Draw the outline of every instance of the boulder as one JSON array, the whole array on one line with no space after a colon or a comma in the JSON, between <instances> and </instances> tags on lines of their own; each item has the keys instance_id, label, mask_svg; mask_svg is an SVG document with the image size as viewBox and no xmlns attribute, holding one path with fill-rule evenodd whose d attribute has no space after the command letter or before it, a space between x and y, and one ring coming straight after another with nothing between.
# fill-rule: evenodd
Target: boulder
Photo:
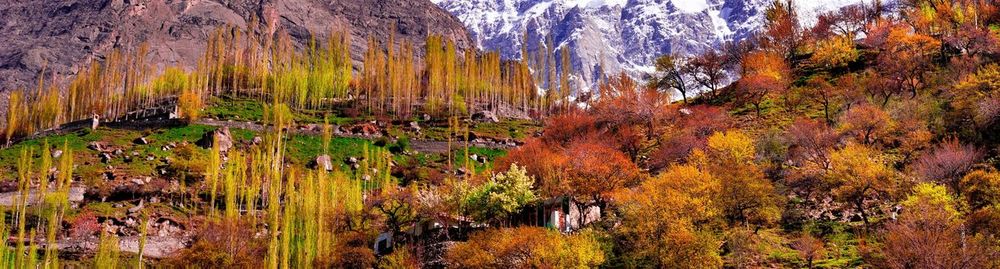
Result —
<instances>
[{"instance_id":1,"label":"boulder","mask_svg":"<svg viewBox=\"0 0 1000 269\"><path fill-rule=\"evenodd\" d=\"M149 141L144 137L141 137L137 138L132 142L138 145L145 145L149 144Z\"/></svg>"},{"instance_id":2,"label":"boulder","mask_svg":"<svg viewBox=\"0 0 1000 269\"><path fill-rule=\"evenodd\" d=\"M496 114L491 111L485 110L474 113L471 118L475 121L482 122L489 122L494 123L499 122L499 118L496 115Z\"/></svg>"},{"instance_id":3,"label":"boulder","mask_svg":"<svg viewBox=\"0 0 1000 269\"><path fill-rule=\"evenodd\" d=\"M314 165L314 169L321 169L327 171L333 171L333 164L330 156L325 154L323 155L317 156L313 163Z\"/></svg>"},{"instance_id":4,"label":"boulder","mask_svg":"<svg viewBox=\"0 0 1000 269\"><path fill-rule=\"evenodd\" d=\"M421 132L421 128L422 129L418 123L419 122L413 121L409 123L409 129L413 131L418 133Z\"/></svg>"},{"instance_id":5,"label":"boulder","mask_svg":"<svg viewBox=\"0 0 1000 269\"><path fill-rule=\"evenodd\" d=\"M251 145L258 145L263 143L263 139L259 136L254 136L251 141Z\"/></svg>"},{"instance_id":6,"label":"boulder","mask_svg":"<svg viewBox=\"0 0 1000 269\"><path fill-rule=\"evenodd\" d=\"M219 148L221 152L226 152L233 147L233 143L232 138L230 131L228 127L223 127L218 129L211 131L205 133L200 140L196 142L197 145L206 148L212 148L214 145L214 143L219 143Z\"/></svg>"},{"instance_id":7,"label":"boulder","mask_svg":"<svg viewBox=\"0 0 1000 269\"><path fill-rule=\"evenodd\" d=\"M99 126L100 122L100 116L97 114L93 114L91 121L91 128L92 130L96 130Z\"/></svg>"},{"instance_id":8,"label":"boulder","mask_svg":"<svg viewBox=\"0 0 1000 269\"><path fill-rule=\"evenodd\" d=\"M63 152L62 150L54 150L53 152L52 150L51 157L54 158L60 158L58 157L62 156Z\"/></svg>"}]
</instances>

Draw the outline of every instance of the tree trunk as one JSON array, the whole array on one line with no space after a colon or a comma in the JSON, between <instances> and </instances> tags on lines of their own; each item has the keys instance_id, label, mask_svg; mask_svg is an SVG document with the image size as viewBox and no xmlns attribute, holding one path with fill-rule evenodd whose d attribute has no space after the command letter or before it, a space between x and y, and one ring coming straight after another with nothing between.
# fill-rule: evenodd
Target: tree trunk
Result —
<instances>
[{"instance_id":1,"label":"tree trunk","mask_svg":"<svg viewBox=\"0 0 1000 269\"><path fill-rule=\"evenodd\" d=\"M858 210L862 218L865 227L865 231L868 231L870 226L867 213L864 209L863 203L863 199L862 199L855 202L856 209Z\"/></svg>"}]
</instances>

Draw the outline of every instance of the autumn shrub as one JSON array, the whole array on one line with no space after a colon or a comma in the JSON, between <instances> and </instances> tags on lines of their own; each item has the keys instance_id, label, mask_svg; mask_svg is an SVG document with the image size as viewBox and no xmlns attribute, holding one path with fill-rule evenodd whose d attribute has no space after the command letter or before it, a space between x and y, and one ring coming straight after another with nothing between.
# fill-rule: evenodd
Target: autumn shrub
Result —
<instances>
[{"instance_id":1,"label":"autumn shrub","mask_svg":"<svg viewBox=\"0 0 1000 269\"><path fill-rule=\"evenodd\" d=\"M847 36L832 36L828 38L821 40L816 43L816 48L810 59L811 62L819 66L830 68L837 68L845 66L855 61L860 55L851 37Z\"/></svg>"},{"instance_id":2,"label":"autumn shrub","mask_svg":"<svg viewBox=\"0 0 1000 269\"><path fill-rule=\"evenodd\" d=\"M885 266L889 268L991 268L996 266L995 262L998 252L981 237L964 235L962 217L957 208L956 200L948 192L946 187L927 183L915 186L912 194L902 202L904 211L898 219L886 226L883 252L885 256Z\"/></svg>"},{"instance_id":3,"label":"autumn shrub","mask_svg":"<svg viewBox=\"0 0 1000 269\"><path fill-rule=\"evenodd\" d=\"M563 235L556 231L538 227L518 227L514 228L493 228L471 234L467 242L461 242L452 247L446 254L445 258L450 265L459 268L594 268L605 262L605 258L597 241L589 233L580 233L572 235Z\"/></svg>"},{"instance_id":4,"label":"autumn shrub","mask_svg":"<svg viewBox=\"0 0 1000 269\"><path fill-rule=\"evenodd\" d=\"M541 141L549 145L563 145L581 137L591 135L596 132L597 124L596 126L597 118L586 113L578 112L572 112L554 116L547 119L545 130Z\"/></svg>"},{"instance_id":5,"label":"autumn shrub","mask_svg":"<svg viewBox=\"0 0 1000 269\"><path fill-rule=\"evenodd\" d=\"M959 190L959 182L966 172L970 171L982 155L981 151L970 145L963 145L958 140L951 139L942 142L916 160L913 166L913 172L920 178L926 181L938 182L944 184L957 191Z\"/></svg>"},{"instance_id":6,"label":"autumn shrub","mask_svg":"<svg viewBox=\"0 0 1000 269\"><path fill-rule=\"evenodd\" d=\"M791 248L795 250L799 255L801 259L805 261L807 268L812 268L816 262L825 256L827 252L824 241L807 233L803 233L791 242Z\"/></svg>"},{"instance_id":7,"label":"autumn shrub","mask_svg":"<svg viewBox=\"0 0 1000 269\"><path fill-rule=\"evenodd\" d=\"M380 257L377 264L376 268L395 269L415 269L420 268L420 263L410 247L403 246L395 248L393 252L390 254Z\"/></svg>"},{"instance_id":8,"label":"autumn shrub","mask_svg":"<svg viewBox=\"0 0 1000 269\"><path fill-rule=\"evenodd\" d=\"M174 178L182 178L191 181L197 180L203 178L206 172L206 165L209 159L208 154L189 143L182 143L173 149L174 155L173 154L174 159L167 165L166 171Z\"/></svg>"},{"instance_id":9,"label":"autumn shrub","mask_svg":"<svg viewBox=\"0 0 1000 269\"><path fill-rule=\"evenodd\" d=\"M264 266L262 258L267 254L267 236L257 236L258 230L253 226L251 221L234 219L225 221L209 221L196 232L190 247L180 251L170 262L176 266L187 267L191 266L203 268L260 268Z\"/></svg>"}]
</instances>

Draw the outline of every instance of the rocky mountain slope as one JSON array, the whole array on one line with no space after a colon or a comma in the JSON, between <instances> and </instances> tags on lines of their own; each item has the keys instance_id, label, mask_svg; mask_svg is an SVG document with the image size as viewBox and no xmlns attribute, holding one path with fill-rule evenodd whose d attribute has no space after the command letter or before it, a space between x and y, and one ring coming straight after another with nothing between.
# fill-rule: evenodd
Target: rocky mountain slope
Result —
<instances>
[{"instance_id":1,"label":"rocky mountain slope","mask_svg":"<svg viewBox=\"0 0 1000 269\"><path fill-rule=\"evenodd\" d=\"M601 68L607 73L625 71L635 74L652 71L651 65L656 56L667 53L694 54L720 45L731 40L739 40L760 29L764 19L764 12L771 0L433 0L465 23L474 36L476 44L485 49L499 50L508 58L521 59L521 48L525 47L531 56L545 50L546 36L551 35L557 48L569 45L573 69L580 79L578 83L585 87L596 81ZM835 9L860 2L860 0L800 1L795 1L804 23L812 23L819 12Z\"/></svg>"},{"instance_id":2,"label":"rocky mountain slope","mask_svg":"<svg viewBox=\"0 0 1000 269\"><path fill-rule=\"evenodd\" d=\"M144 42L150 45L149 60L159 66L192 66L201 55L207 38L217 27L228 25L246 27L251 23L269 24L288 31L298 44L305 44L314 33L320 36L319 41L333 29L349 29L353 35L352 45L356 59L360 59L368 37L386 41L391 24L396 24L398 40L408 40L421 46L429 33L442 34L457 42L459 49L473 46L469 34L458 20L427 0L388 1L376 0L329 1L313 0L64 0L42 1L0 0L0 91L33 86L43 65L57 80L73 73L92 59L100 59L114 48L135 46Z\"/></svg>"}]
</instances>

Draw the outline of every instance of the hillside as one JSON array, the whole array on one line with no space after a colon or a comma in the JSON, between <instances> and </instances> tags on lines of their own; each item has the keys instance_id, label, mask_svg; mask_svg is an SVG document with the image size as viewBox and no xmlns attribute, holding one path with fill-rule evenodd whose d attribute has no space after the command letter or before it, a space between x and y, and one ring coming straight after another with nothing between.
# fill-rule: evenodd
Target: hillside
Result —
<instances>
[{"instance_id":1,"label":"hillside","mask_svg":"<svg viewBox=\"0 0 1000 269\"><path fill-rule=\"evenodd\" d=\"M0 134L0 237L0 266L11 268L188 268L1000 268L1000 48L1000 8L990 1L912 0L890 8L876 1L821 14L814 19L784 0L761 7L764 18L749 37L730 46L689 55L657 54L653 73L641 80L625 72L609 74L587 95L579 95L569 70L543 72L530 60L504 60L504 52L462 47L446 35L426 35L418 41L393 33L381 39L364 35L365 50L357 51L355 34L343 29L305 47L293 40L304 34L288 27L220 28L207 38L194 67L155 69L141 49L123 48L68 78L65 86L42 79L49 87L10 92ZM576 6L601 7L644 2L634 1L562 1ZM711 7L675 6L685 11Z\"/></svg>"},{"instance_id":2,"label":"hillside","mask_svg":"<svg viewBox=\"0 0 1000 269\"><path fill-rule=\"evenodd\" d=\"M351 51L355 61L360 63L369 37L387 41L393 23L400 41L406 40L420 47L428 34L444 35L462 49L475 45L460 22L427 0L411 1L380 1L376 0L346 1L292 0L281 1L259 0L186 0L182 1L60 0L55 1L5 1L0 7L0 37L0 83L0 90L7 91L18 88L34 88L39 74L44 68L46 78L65 83L68 78L84 69L92 60L101 61L115 48L135 49L141 44L149 45L147 60L161 70L167 67L179 66L191 69L204 53L207 42L217 28L224 26L233 26L242 29L280 29L289 32L296 46L304 47L315 34L318 40L325 40L332 30L338 31L349 30L352 36Z\"/></svg>"}]
</instances>

